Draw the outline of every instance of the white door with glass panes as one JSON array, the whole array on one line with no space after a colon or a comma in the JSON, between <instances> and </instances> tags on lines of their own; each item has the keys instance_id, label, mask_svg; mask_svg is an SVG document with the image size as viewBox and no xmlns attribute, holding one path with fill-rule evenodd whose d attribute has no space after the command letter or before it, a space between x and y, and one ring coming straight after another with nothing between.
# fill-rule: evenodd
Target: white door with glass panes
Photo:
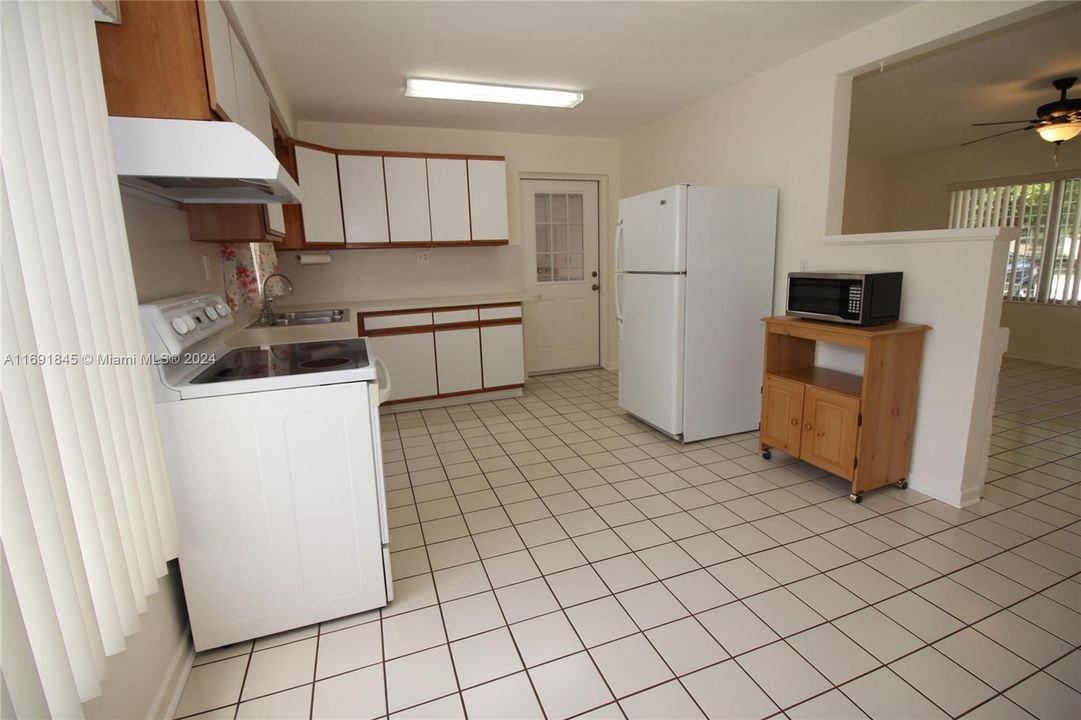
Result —
<instances>
[{"instance_id":1,"label":"white door with glass panes","mask_svg":"<svg viewBox=\"0 0 1081 720\"><path fill-rule=\"evenodd\" d=\"M527 373L539 373L599 366L599 301L600 295L598 227L598 183L594 181L546 180L523 180L521 185L523 234L526 258L527 286L541 299L524 306L525 359Z\"/></svg>"}]
</instances>

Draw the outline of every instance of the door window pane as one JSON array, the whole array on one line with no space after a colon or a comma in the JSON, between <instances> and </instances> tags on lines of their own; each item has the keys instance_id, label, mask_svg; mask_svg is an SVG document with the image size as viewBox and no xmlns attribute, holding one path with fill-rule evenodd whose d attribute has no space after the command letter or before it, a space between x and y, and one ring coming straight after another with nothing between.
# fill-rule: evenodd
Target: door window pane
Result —
<instances>
[{"instance_id":1,"label":"door window pane","mask_svg":"<svg viewBox=\"0 0 1081 720\"><path fill-rule=\"evenodd\" d=\"M536 264L538 282L581 282L584 278L584 196L579 193L537 193L534 198L535 210Z\"/></svg>"}]
</instances>

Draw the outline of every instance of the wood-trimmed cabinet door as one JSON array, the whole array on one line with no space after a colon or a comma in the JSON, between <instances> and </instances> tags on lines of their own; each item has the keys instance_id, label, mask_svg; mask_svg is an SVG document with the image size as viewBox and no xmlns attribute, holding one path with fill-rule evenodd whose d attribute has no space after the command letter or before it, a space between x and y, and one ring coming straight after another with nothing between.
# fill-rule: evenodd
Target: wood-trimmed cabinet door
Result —
<instances>
[{"instance_id":1,"label":"wood-trimmed cabinet door","mask_svg":"<svg viewBox=\"0 0 1081 720\"><path fill-rule=\"evenodd\" d=\"M342 217L342 211L337 160L336 154L298 145L295 149L298 184L302 190L303 201L301 205L305 243L309 245L344 245L345 241Z\"/></svg>"},{"instance_id":2,"label":"wood-trimmed cabinet door","mask_svg":"<svg viewBox=\"0 0 1081 720\"><path fill-rule=\"evenodd\" d=\"M860 402L858 398L809 386L804 393L802 436L799 456L806 461L850 481L854 475L854 471L859 423Z\"/></svg>"},{"instance_id":3,"label":"wood-trimmed cabinet door","mask_svg":"<svg viewBox=\"0 0 1081 720\"><path fill-rule=\"evenodd\" d=\"M482 389L481 348L480 332L477 327L469 328L449 330L436 330L435 335L436 357L438 388L440 394L449 394Z\"/></svg>"},{"instance_id":4,"label":"wood-trimmed cabinet door","mask_svg":"<svg viewBox=\"0 0 1081 720\"><path fill-rule=\"evenodd\" d=\"M471 222L472 240L479 241L507 240L509 236L508 222L506 162L502 160L468 159L468 171L469 210Z\"/></svg>"},{"instance_id":5,"label":"wood-trimmed cabinet door","mask_svg":"<svg viewBox=\"0 0 1081 720\"><path fill-rule=\"evenodd\" d=\"M435 342L432 331L394 335L379 335L367 339L372 354L383 362L389 375L390 383L390 393L388 401L430 397L438 395Z\"/></svg>"},{"instance_id":6,"label":"wood-trimmed cabinet door","mask_svg":"<svg viewBox=\"0 0 1081 720\"><path fill-rule=\"evenodd\" d=\"M804 385L767 375L763 382L760 442L763 447L777 449L796 457L800 457L801 427L804 403Z\"/></svg>"}]
</instances>

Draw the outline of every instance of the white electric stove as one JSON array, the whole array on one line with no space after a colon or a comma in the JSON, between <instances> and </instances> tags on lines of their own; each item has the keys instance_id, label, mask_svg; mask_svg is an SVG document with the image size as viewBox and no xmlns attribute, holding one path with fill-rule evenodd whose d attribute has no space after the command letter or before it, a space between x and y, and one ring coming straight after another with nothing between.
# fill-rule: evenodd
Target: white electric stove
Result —
<instances>
[{"instance_id":1,"label":"white electric stove","mask_svg":"<svg viewBox=\"0 0 1081 720\"><path fill-rule=\"evenodd\" d=\"M224 333L232 328L232 314L218 295L177 296L140 307L149 354L155 360L154 389L180 536L180 567L196 650L203 650L384 606L392 595L375 364L363 339L231 348L224 345Z\"/></svg>"}]
</instances>

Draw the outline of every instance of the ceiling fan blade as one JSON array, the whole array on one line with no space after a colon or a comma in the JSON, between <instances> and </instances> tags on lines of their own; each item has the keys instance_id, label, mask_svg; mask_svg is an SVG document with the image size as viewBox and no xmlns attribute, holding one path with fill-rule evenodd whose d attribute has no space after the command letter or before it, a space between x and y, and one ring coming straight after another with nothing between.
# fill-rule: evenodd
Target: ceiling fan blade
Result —
<instances>
[{"instance_id":1,"label":"ceiling fan blade","mask_svg":"<svg viewBox=\"0 0 1081 720\"><path fill-rule=\"evenodd\" d=\"M1030 120L1018 120L1016 121L1008 121L988 122L972 123L971 126L989 126L1009 124L1024 123L1030 123L1034 121Z\"/></svg>"},{"instance_id":2,"label":"ceiling fan blade","mask_svg":"<svg viewBox=\"0 0 1081 720\"><path fill-rule=\"evenodd\" d=\"M987 136L974 140L966 142L961 144L962 147L965 146L1013 133L1021 131L1030 130L1036 127L1031 125L1026 127L1013 129Z\"/></svg>"}]
</instances>

